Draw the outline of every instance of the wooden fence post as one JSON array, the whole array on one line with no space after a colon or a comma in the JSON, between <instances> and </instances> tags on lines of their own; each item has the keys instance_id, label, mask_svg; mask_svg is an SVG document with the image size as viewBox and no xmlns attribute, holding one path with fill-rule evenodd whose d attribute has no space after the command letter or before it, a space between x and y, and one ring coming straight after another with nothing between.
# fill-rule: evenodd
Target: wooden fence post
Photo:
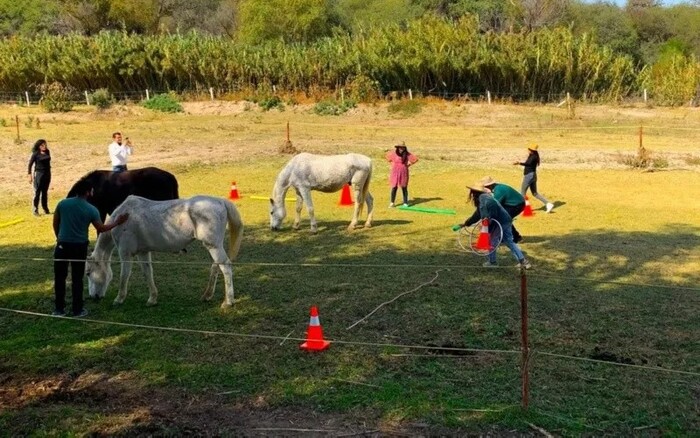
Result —
<instances>
[{"instance_id":1,"label":"wooden fence post","mask_svg":"<svg viewBox=\"0 0 700 438\"><path fill-rule=\"evenodd\" d=\"M20 139L20 134L19 119L18 115L15 116L16 122L17 139L16 140L16 141L18 145L21 140Z\"/></svg>"},{"instance_id":2,"label":"wooden fence post","mask_svg":"<svg viewBox=\"0 0 700 438\"><path fill-rule=\"evenodd\" d=\"M213 102L214 99L214 94L213 87L210 87L209 89L210 97Z\"/></svg>"},{"instance_id":3,"label":"wooden fence post","mask_svg":"<svg viewBox=\"0 0 700 438\"><path fill-rule=\"evenodd\" d=\"M643 98L645 105L647 102L647 98L648 98L647 94L647 90L646 87L643 91Z\"/></svg>"},{"instance_id":4,"label":"wooden fence post","mask_svg":"<svg viewBox=\"0 0 700 438\"><path fill-rule=\"evenodd\" d=\"M410 89L408 90L409 96L409 100L413 100L412 90Z\"/></svg>"},{"instance_id":5,"label":"wooden fence post","mask_svg":"<svg viewBox=\"0 0 700 438\"><path fill-rule=\"evenodd\" d=\"M25 96L27 104L27 106L30 106L30 101L28 91L25 91Z\"/></svg>"},{"instance_id":6,"label":"wooden fence post","mask_svg":"<svg viewBox=\"0 0 700 438\"><path fill-rule=\"evenodd\" d=\"M489 90L487 90L487 102L490 106L491 102L491 94Z\"/></svg>"},{"instance_id":7,"label":"wooden fence post","mask_svg":"<svg viewBox=\"0 0 700 438\"><path fill-rule=\"evenodd\" d=\"M89 107L90 104L88 91L86 89L84 92L86 103Z\"/></svg>"},{"instance_id":8,"label":"wooden fence post","mask_svg":"<svg viewBox=\"0 0 700 438\"><path fill-rule=\"evenodd\" d=\"M149 90L148 89L144 90L146 91L146 100L150 100Z\"/></svg>"}]
</instances>

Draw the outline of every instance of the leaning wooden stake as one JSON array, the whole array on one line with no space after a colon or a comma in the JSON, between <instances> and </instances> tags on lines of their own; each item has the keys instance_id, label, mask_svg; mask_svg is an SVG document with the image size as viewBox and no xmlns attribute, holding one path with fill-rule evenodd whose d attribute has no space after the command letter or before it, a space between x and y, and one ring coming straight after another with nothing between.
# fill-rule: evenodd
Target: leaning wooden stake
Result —
<instances>
[{"instance_id":1,"label":"leaning wooden stake","mask_svg":"<svg viewBox=\"0 0 700 438\"><path fill-rule=\"evenodd\" d=\"M525 270L521 268L521 339L522 361L521 365L522 387L522 408L526 410L528 409L529 401L529 352L528 329L528 303L527 280Z\"/></svg>"},{"instance_id":2,"label":"leaning wooden stake","mask_svg":"<svg viewBox=\"0 0 700 438\"><path fill-rule=\"evenodd\" d=\"M289 122L287 122L286 129L286 141L278 148L278 152L280 153L287 154L295 154L299 151L295 148L290 140L290 133Z\"/></svg>"}]
</instances>

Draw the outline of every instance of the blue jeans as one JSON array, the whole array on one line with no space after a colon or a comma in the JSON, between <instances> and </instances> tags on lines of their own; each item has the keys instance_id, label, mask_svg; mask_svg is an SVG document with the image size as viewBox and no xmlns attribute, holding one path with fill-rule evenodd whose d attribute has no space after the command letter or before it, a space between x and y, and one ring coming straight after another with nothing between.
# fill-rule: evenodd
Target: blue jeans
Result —
<instances>
[{"instance_id":1,"label":"blue jeans","mask_svg":"<svg viewBox=\"0 0 700 438\"><path fill-rule=\"evenodd\" d=\"M114 165L112 171L116 173L122 172L128 170L126 165L116 165L115 167Z\"/></svg>"},{"instance_id":2,"label":"blue jeans","mask_svg":"<svg viewBox=\"0 0 700 438\"><path fill-rule=\"evenodd\" d=\"M531 172L524 176L521 188L521 192L522 196L525 196L528 189L528 187L531 191L533 196L545 204L550 202L543 196L538 193L537 188L537 176L536 172Z\"/></svg>"},{"instance_id":3,"label":"blue jeans","mask_svg":"<svg viewBox=\"0 0 700 438\"><path fill-rule=\"evenodd\" d=\"M512 227L512 223L505 223L501 224L503 233L502 242L509 248L511 252L518 262L521 262L524 258L524 256L518 245L513 241ZM488 259L492 264L496 264L496 248L495 250L488 255ZM498 244L498 236L496 232L491 235L491 245L494 246Z\"/></svg>"}]
</instances>

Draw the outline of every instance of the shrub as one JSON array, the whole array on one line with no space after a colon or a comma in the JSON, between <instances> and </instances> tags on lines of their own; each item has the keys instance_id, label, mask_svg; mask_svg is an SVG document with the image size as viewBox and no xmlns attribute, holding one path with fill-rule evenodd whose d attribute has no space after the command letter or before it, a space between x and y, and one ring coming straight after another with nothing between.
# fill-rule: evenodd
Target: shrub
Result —
<instances>
[{"instance_id":1,"label":"shrub","mask_svg":"<svg viewBox=\"0 0 700 438\"><path fill-rule=\"evenodd\" d=\"M378 99L380 95L380 87L378 82L364 75L360 75L355 77L346 85L349 92L349 97L358 102L364 102L362 103L372 102Z\"/></svg>"},{"instance_id":2,"label":"shrub","mask_svg":"<svg viewBox=\"0 0 700 438\"><path fill-rule=\"evenodd\" d=\"M423 105L420 101L416 100L400 100L393 102L389 106L387 111L391 114L397 114L402 116L407 117L419 114L422 110Z\"/></svg>"},{"instance_id":3,"label":"shrub","mask_svg":"<svg viewBox=\"0 0 700 438\"><path fill-rule=\"evenodd\" d=\"M687 155L683 158L687 165L700 165L700 157L699 157L692 155ZM2 122L5 120L0 120L0 124L1 126L5 126Z\"/></svg>"},{"instance_id":4,"label":"shrub","mask_svg":"<svg viewBox=\"0 0 700 438\"><path fill-rule=\"evenodd\" d=\"M264 111L268 111L274 108L278 108L281 112L284 110L284 104L281 99L277 96L271 96L269 97L265 97L259 100L258 104Z\"/></svg>"},{"instance_id":5,"label":"shrub","mask_svg":"<svg viewBox=\"0 0 700 438\"><path fill-rule=\"evenodd\" d=\"M332 99L328 99L317 103L314 108L314 112L319 115L339 115L344 113L351 109L356 107L356 104L354 100L348 99L342 102Z\"/></svg>"},{"instance_id":6,"label":"shrub","mask_svg":"<svg viewBox=\"0 0 700 438\"><path fill-rule=\"evenodd\" d=\"M653 165L652 152L643 147L639 147L636 155L631 155L619 154L617 158L617 162L633 168L637 168L644 169L649 167ZM668 165L668 162L665 163Z\"/></svg>"},{"instance_id":7,"label":"shrub","mask_svg":"<svg viewBox=\"0 0 700 438\"><path fill-rule=\"evenodd\" d=\"M0 118L0 127L5 127L7 126L7 122L6 119L2 118Z\"/></svg>"},{"instance_id":8,"label":"shrub","mask_svg":"<svg viewBox=\"0 0 700 438\"><path fill-rule=\"evenodd\" d=\"M25 126L28 128L32 128L34 125L35 120L34 116L30 115L27 117L27 121L25 122Z\"/></svg>"},{"instance_id":9,"label":"shrub","mask_svg":"<svg viewBox=\"0 0 700 438\"><path fill-rule=\"evenodd\" d=\"M669 163L667 158L663 157L654 157L653 159L652 157L651 167L654 169L658 169L667 168L669 167Z\"/></svg>"},{"instance_id":10,"label":"shrub","mask_svg":"<svg viewBox=\"0 0 700 438\"><path fill-rule=\"evenodd\" d=\"M157 95L150 99L143 102L143 106L148 109L164 112L171 113L182 112L183 108L177 99L174 93L169 93L167 94L163 94Z\"/></svg>"},{"instance_id":11,"label":"shrub","mask_svg":"<svg viewBox=\"0 0 700 438\"><path fill-rule=\"evenodd\" d=\"M91 94L90 99L95 106L99 110L104 110L110 108L113 104L115 100L113 96L107 88L101 88L96 90Z\"/></svg>"},{"instance_id":12,"label":"shrub","mask_svg":"<svg viewBox=\"0 0 700 438\"><path fill-rule=\"evenodd\" d=\"M73 103L76 95L76 91L73 87L56 82L48 84L43 84L38 87L39 92L43 95L41 102L43 107L49 112L69 112L73 107Z\"/></svg>"}]
</instances>

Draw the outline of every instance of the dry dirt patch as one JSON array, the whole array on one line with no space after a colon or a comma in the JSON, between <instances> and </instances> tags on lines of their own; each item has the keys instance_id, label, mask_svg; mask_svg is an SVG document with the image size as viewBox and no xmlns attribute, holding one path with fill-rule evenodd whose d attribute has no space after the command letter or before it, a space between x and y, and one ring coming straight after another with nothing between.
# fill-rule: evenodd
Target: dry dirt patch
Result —
<instances>
[{"instance_id":1,"label":"dry dirt patch","mask_svg":"<svg viewBox=\"0 0 700 438\"><path fill-rule=\"evenodd\" d=\"M306 409L269 408L262 400L229 401L226 394L191 394L179 390L148 388L127 374L110 375L102 373L90 372L83 374L62 374L43 377L5 373L0 375L0 411L13 417L13 430L5 431L15 435L27 435L37 430L36 418L55 412L57 408L86 412L96 420L86 420L89 425L81 433L92 436L156 436L171 435L217 436L223 434L241 434L248 436L407 436L459 433L458 430L432 428L425 424L383 424L375 412L362 412L351 414L321 413Z\"/></svg>"}]
</instances>

